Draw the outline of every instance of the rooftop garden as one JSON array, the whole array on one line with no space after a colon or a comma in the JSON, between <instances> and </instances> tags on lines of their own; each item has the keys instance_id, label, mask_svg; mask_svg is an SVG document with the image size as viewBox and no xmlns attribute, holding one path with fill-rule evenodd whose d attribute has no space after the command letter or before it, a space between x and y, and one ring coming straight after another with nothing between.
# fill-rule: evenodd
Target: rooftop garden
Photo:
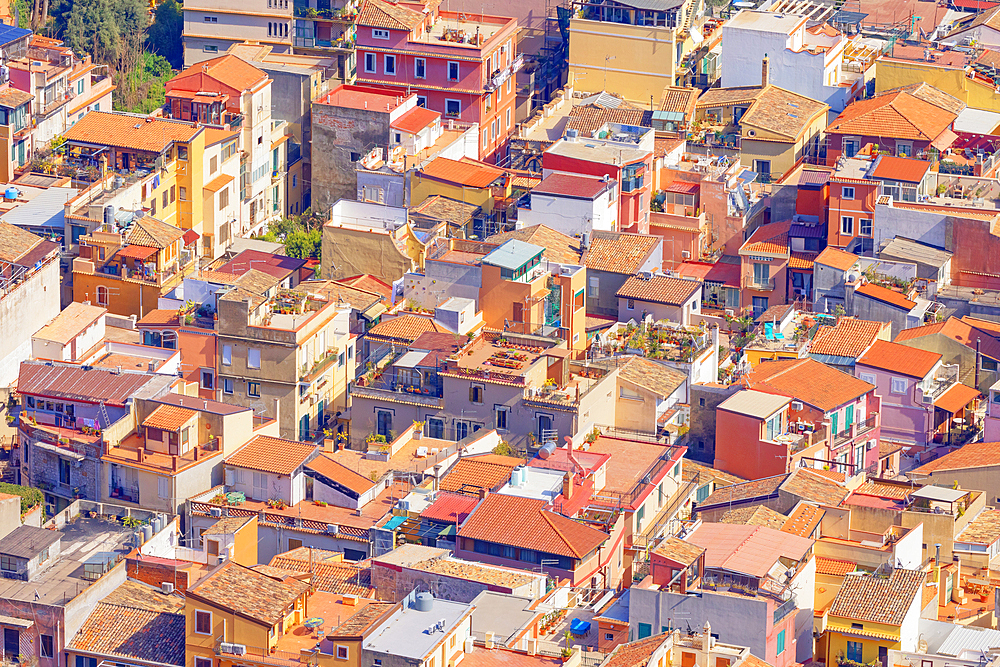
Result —
<instances>
[{"instance_id":1,"label":"rooftop garden","mask_svg":"<svg viewBox=\"0 0 1000 667\"><path fill-rule=\"evenodd\" d=\"M619 326L608 332L608 343L612 352L622 352L642 355L649 358L686 362L692 361L697 353L705 348L710 341L707 329L703 322L699 327L677 327L656 323L652 325L629 323L623 327Z\"/></svg>"}]
</instances>

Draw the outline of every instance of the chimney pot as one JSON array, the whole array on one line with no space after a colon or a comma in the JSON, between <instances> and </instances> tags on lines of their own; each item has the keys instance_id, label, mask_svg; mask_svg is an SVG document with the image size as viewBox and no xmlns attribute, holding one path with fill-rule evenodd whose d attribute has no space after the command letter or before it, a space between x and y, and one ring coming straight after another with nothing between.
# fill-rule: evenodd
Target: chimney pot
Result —
<instances>
[{"instance_id":1,"label":"chimney pot","mask_svg":"<svg viewBox=\"0 0 1000 667\"><path fill-rule=\"evenodd\" d=\"M762 61L762 82L761 84L762 88L768 86L769 82L769 59L766 54Z\"/></svg>"}]
</instances>

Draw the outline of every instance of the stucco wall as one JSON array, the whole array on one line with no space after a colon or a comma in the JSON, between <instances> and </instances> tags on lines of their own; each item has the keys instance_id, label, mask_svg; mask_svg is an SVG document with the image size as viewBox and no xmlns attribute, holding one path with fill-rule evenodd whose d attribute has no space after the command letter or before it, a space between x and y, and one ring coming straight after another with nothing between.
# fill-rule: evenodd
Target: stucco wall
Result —
<instances>
[{"instance_id":1,"label":"stucco wall","mask_svg":"<svg viewBox=\"0 0 1000 667\"><path fill-rule=\"evenodd\" d=\"M8 386L16 380L21 362L31 358L31 336L60 312L59 262L57 257L53 257L39 270L0 300L0 386Z\"/></svg>"}]
</instances>

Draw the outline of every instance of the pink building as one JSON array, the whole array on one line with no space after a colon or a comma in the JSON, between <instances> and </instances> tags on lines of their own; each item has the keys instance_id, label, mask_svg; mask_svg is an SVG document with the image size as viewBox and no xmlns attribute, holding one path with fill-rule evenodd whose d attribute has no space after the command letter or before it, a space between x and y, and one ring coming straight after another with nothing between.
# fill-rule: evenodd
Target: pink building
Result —
<instances>
[{"instance_id":1,"label":"pink building","mask_svg":"<svg viewBox=\"0 0 1000 667\"><path fill-rule=\"evenodd\" d=\"M941 354L892 342L879 340L855 363L855 374L861 379L876 386L878 395L884 398L882 434L887 440L905 444L925 446L936 441L945 443L955 420L964 418L967 408L973 407L979 391L958 382L959 365L943 365Z\"/></svg>"},{"instance_id":2,"label":"pink building","mask_svg":"<svg viewBox=\"0 0 1000 667\"><path fill-rule=\"evenodd\" d=\"M751 390L737 392L719 405L716 414L716 442L714 467L750 480L754 480L786 473L792 444L788 437L788 407L791 402L790 398Z\"/></svg>"},{"instance_id":3,"label":"pink building","mask_svg":"<svg viewBox=\"0 0 1000 667\"><path fill-rule=\"evenodd\" d=\"M514 75L524 62L517 52L518 21L513 18L487 15L440 11L437 3L391 3L384 0L365 0L356 22L357 83L392 87L403 94L417 93L419 105L441 113L444 119L480 125L479 159L492 162L505 155L508 134L513 127L515 102Z\"/></svg>"}]
</instances>

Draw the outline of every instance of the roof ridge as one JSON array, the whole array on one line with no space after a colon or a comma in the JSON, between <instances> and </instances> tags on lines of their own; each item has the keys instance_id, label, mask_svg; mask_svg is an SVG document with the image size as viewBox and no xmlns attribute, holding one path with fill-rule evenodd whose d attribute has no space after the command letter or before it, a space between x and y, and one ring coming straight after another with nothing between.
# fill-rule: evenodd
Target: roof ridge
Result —
<instances>
[{"instance_id":1,"label":"roof ridge","mask_svg":"<svg viewBox=\"0 0 1000 667\"><path fill-rule=\"evenodd\" d=\"M542 517L550 526L575 556L580 557L582 556L573 544L572 545L562 532L555 524L553 519L548 516L548 512L544 508L540 508L537 510L541 513Z\"/></svg>"}]
</instances>

